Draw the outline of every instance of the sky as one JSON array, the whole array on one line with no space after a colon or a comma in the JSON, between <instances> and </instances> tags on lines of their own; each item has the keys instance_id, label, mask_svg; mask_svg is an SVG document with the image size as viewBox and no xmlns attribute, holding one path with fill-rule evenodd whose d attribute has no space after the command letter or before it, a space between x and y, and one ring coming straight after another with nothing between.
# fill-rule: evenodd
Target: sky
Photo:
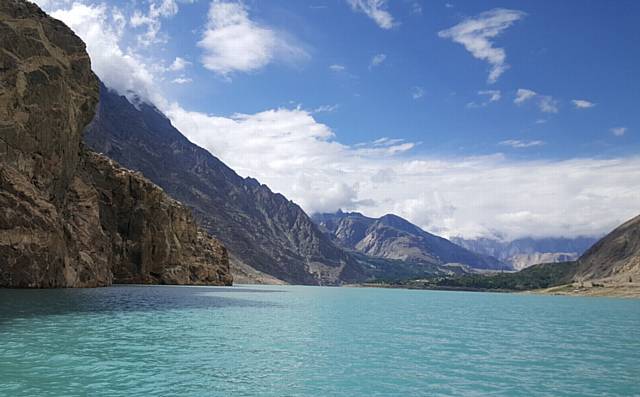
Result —
<instances>
[{"instance_id":1,"label":"sky","mask_svg":"<svg viewBox=\"0 0 640 397\"><path fill-rule=\"evenodd\" d=\"M640 212L640 26L640 2L634 0L550 1L308 0L116 0L36 0L43 9L69 25L87 44L94 71L108 86L124 95L137 94L161 109L184 135L225 162L241 175L254 177L301 205L308 212L358 211L373 217L395 212L433 233L451 236L501 238L599 236Z\"/></svg>"}]
</instances>

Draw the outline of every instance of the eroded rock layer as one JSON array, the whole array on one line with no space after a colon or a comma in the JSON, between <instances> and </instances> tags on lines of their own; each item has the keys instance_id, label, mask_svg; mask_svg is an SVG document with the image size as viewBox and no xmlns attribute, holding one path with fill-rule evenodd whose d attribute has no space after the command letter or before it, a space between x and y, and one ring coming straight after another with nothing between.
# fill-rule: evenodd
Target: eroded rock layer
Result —
<instances>
[{"instance_id":1,"label":"eroded rock layer","mask_svg":"<svg viewBox=\"0 0 640 397\"><path fill-rule=\"evenodd\" d=\"M188 209L166 195L164 191L139 174L120 167L114 162L82 147L82 131L93 117L98 98L98 80L91 71L90 62L83 42L61 22L49 17L36 6L22 0L2 0L0 4L0 287L86 287L105 286L112 283L231 284L226 248L195 225Z\"/></svg>"}]
</instances>

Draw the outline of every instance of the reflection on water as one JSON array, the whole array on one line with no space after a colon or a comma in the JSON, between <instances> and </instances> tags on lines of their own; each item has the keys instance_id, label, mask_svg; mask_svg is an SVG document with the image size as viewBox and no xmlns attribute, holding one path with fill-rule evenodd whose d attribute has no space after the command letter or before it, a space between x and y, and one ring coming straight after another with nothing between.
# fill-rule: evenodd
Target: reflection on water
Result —
<instances>
[{"instance_id":1,"label":"reflection on water","mask_svg":"<svg viewBox=\"0 0 640 397\"><path fill-rule=\"evenodd\" d=\"M241 294L276 292L283 292L233 287L191 287L169 286L131 286L117 285L106 288L84 289L42 289L38 290L16 289L0 289L0 322L19 317L51 315L59 315L70 313L128 312L133 311L160 311L186 309L202 309L234 306L239 307L259 307L273 304L268 302L234 298L230 296ZM221 294L225 295L212 298L211 294Z\"/></svg>"}]
</instances>

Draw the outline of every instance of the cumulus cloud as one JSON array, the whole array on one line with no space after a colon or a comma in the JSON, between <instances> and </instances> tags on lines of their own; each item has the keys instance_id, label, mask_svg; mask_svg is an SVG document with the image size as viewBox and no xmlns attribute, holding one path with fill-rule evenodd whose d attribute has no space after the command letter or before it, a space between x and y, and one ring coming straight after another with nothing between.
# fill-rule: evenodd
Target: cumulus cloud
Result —
<instances>
[{"instance_id":1,"label":"cumulus cloud","mask_svg":"<svg viewBox=\"0 0 640 397\"><path fill-rule=\"evenodd\" d=\"M293 62L309 57L306 52L285 34L274 29L257 23L250 19L247 7L241 2L214 0L210 6L207 26L198 44L203 50L202 63L205 68L225 76L233 72L247 72L260 69L275 61Z\"/></svg>"},{"instance_id":2,"label":"cumulus cloud","mask_svg":"<svg viewBox=\"0 0 640 397\"><path fill-rule=\"evenodd\" d=\"M509 146L513 148L526 148L544 145L545 143L544 141L538 140L527 141L521 140L511 139L509 140L502 141L498 144L505 146Z\"/></svg>"},{"instance_id":3,"label":"cumulus cloud","mask_svg":"<svg viewBox=\"0 0 640 397\"><path fill-rule=\"evenodd\" d=\"M347 0L352 9L355 11L361 12L365 14L370 18L382 29L391 29L395 23L393 16L387 11L387 0Z\"/></svg>"},{"instance_id":4,"label":"cumulus cloud","mask_svg":"<svg viewBox=\"0 0 640 397\"><path fill-rule=\"evenodd\" d=\"M532 90L526 89L517 89L516 96L513 103L520 105L530 100L534 100L539 110L545 113L559 113L559 105L558 101L551 96L547 95L542 95Z\"/></svg>"},{"instance_id":5,"label":"cumulus cloud","mask_svg":"<svg viewBox=\"0 0 640 397\"><path fill-rule=\"evenodd\" d=\"M573 99L572 102L576 109L585 109L590 108L595 106L595 103L590 102L590 101L579 99Z\"/></svg>"},{"instance_id":6,"label":"cumulus cloud","mask_svg":"<svg viewBox=\"0 0 640 397\"><path fill-rule=\"evenodd\" d=\"M333 64L329 66L329 70L330 70L333 72L342 72L346 70L346 68L344 65L338 64Z\"/></svg>"},{"instance_id":7,"label":"cumulus cloud","mask_svg":"<svg viewBox=\"0 0 640 397\"><path fill-rule=\"evenodd\" d=\"M369 69L378 66L383 63L386 59L386 55L381 53L382 54L376 54L371 60L369 65Z\"/></svg>"},{"instance_id":8,"label":"cumulus cloud","mask_svg":"<svg viewBox=\"0 0 640 397\"><path fill-rule=\"evenodd\" d=\"M615 127L610 129L611 133L615 136L619 137L624 136L624 135L627 131L627 127Z\"/></svg>"},{"instance_id":9,"label":"cumulus cloud","mask_svg":"<svg viewBox=\"0 0 640 397\"><path fill-rule=\"evenodd\" d=\"M469 18L458 24L448 29L438 32L438 37L450 39L455 42L461 44L476 58L488 62L491 66L490 72L488 78L488 83L495 83L498 79L509 67L506 61L506 55L505 50L494 46L493 40L509 27L515 22L523 18L526 14L521 11L497 8L493 10L484 12L473 18Z\"/></svg>"},{"instance_id":10,"label":"cumulus cloud","mask_svg":"<svg viewBox=\"0 0 640 397\"><path fill-rule=\"evenodd\" d=\"M580 158L569 160L513 161L503 155L476 157L442 158L414 153L415 143L396 138L383 137L371 142L354 145L340 143L330 127L315 120L312 113L303 109L274 109L250 115L242 114L224 117L188 111L174 105L166 111L173 123L193 141L206 148L244 176L253 176L297 202L308 212L325 212L339 209L356 210L372 216L379 216L391 212L404 217L426 229L447 236L462 235L466 237L491 236L499 233L510 237L600 235L637 213L640 192L633 187L640 185L640 157L613 159ZM514 146L528 147L539 145L538 141L513 141Z\"/></svg>"}]
</instances>

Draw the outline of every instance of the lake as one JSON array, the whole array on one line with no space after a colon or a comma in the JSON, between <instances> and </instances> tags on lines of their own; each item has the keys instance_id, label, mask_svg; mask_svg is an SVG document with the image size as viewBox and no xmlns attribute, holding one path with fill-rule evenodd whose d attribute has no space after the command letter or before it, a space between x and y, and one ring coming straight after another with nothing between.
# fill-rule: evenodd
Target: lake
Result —
<instances>
[{"instance_id":1,"label":"lake","mask_svg":"<svg viewBox=\"0 0 640 397\"><path fill-rule=\"evenodd\" d=\"M194 287L146 286L115 286L110 288L55 290L0 290L0 396L429 396L434 395L559 396L640 395L640 300L388 289L275 286Z\"/></svg>"}]
</instances>

